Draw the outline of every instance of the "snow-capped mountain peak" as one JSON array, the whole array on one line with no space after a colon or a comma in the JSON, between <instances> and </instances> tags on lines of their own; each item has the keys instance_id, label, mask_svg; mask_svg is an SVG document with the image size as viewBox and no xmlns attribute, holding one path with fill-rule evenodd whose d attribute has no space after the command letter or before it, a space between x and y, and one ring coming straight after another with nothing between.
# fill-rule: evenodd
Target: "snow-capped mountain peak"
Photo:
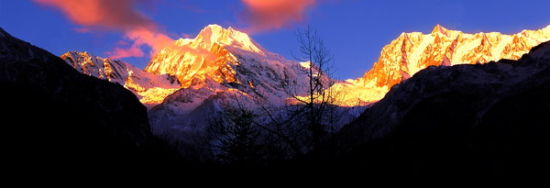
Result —
<instances>
[{"instance_id":1,"label":"snow-capped mountain peak","mask_svg":"<svg viewBox=\"0 0 550 188\"><path fill-rule=\"evenodd\" d=\"M213 44L218 44L222 46L230 46L242 49L248 51L263 54L264 52L249 36L248 34L236 30L231 27L227 28L227 29L215 24L211 24L213 25L209 25L200 31L200 32L194 40L195 44L199 46L202 45L203 48L210 48Z\"/></svg>"},{"instance_id":2,"label":"snow-capped mountain peak","mask_svg":"<svg viewBox=\"0 0 550 188\"><path fill-rule=\"evenodd\" d=\"M232 28L224 28L218 25L208 25L193 39L178 39L174 45L161 50L155 54L149 64L144 70L156 74L165 74L174 76L179 80L183 88L191 87L192 85L205 83L208 80L212 80L218 83L231 82L236 82L235 76L236 72L232 66L240 63L236 55L247 56L253 56L258 59L271 54L266 52L245 33L236 30Z\"/></svg>"}]
</instances>

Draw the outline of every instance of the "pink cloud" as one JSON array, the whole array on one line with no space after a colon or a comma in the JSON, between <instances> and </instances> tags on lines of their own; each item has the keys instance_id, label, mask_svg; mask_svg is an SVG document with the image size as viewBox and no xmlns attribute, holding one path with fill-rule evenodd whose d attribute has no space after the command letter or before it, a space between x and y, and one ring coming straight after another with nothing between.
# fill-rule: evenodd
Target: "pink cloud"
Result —
<instances>
[{"instance_id":1,"label":"pink cloud","mask_svg":"<svg viewBox=\"0 0 550 188\"><path fill-rule=\"evenodd\" d=\"M65 14L71 21L84 27L86 30L76 29L77 32L85 31L89 32L91 28L96 28L109 29L124 32L126 38L132 40L133 44L127 49L119 48L115 48L113 52L108 52L112 58L135 57L140 57L144 55L141 47L145 45L150 47L155 51L170 45L174 40L159 31L156 23L135 9L136 4L144 0L33 0L36 2L43 5L55 7Z\"/></svg>"},{"instance_id":2,"label":"pink cloud","mask_svg":"<svg viewBox=\"0 0 550 188\"><path fill-rule=\"evenodd\" d=\"M246 8L245 17L251 26L250 30L253 32L258 31L263 31L282 28L296 22L299 22L303 20L305 16L305 12L307 9L315 4L317 0L241 0L244 4Z\"/></svg>"},{"instance_id":3,"label":"pink cloud","mask_svg":"<svg viewBox=\"0 0 550 188\"><path fill-rule=\"evenodd\" d=\"M35 0L35 2L45 5L55 7L61 10L69 19L78 24L91 27L103 27L111 29L130 30L137 28L154 28L156 24L145 16L134 9L138 0Z\"/></svg>"}]
</instances>

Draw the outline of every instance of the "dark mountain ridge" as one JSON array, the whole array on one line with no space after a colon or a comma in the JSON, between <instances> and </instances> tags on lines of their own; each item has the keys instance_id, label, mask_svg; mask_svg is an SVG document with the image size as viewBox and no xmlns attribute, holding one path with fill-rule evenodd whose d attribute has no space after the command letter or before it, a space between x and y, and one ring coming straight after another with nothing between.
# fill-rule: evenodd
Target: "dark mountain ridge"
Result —
<instances>
[{"instance_id":1,"label":"dark mountain ridge","mask_svg":"<svg viewBox=\"0 0 550 188\"><path fill-rule=\"evenodd\" d=\"M7 146L7 156L21 166L49 165L77 167L81 165L88 166L114 164L154 164L160 160L177 160L178 156L162 141L152 135L148 121L146 109L131 92L119 85L81 74L68 65L60 58L48 52L12 36L0 28L0 85L1 91L0 98L4 100L2 116L4 130L2 138Z\"/></svg>"},{"instance_id":2,"label":"dark mountain ridge","mask_svg":"<svg viewBox=\"0 0 550 188\"><path fill-rule=\"evenodd\" d=\"M314 155L321 161L342 167L364 167L372 172L383 172L393 174L413 174L417 175L428 174L444 175L453 174L487 174L506 175L522 173L535 173L549 168L550 137L550 40L534 48L517 61L502 60L485 64L430 67L417 73L411 78L393 87L383 99L364 112L357 120L346 126L321 150Z\"/></svg>"}]
</instances>

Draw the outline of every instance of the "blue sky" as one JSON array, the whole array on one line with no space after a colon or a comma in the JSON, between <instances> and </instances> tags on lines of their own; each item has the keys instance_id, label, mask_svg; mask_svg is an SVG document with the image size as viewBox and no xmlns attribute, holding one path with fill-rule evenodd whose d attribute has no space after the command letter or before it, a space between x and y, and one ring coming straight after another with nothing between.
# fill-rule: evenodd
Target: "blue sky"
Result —
<instances>
[{"instance_id":1,"label":"blue sky","mask_svg":"<svg viewBox=\"0 0 550 188\"><path fill-rule=\"evenodd\" d=\"M420 1L404 0L321 0L316 5L308 9L305 20L281 29L256 33L251 36L266 49L291 58L291 52L296 49L295 30L308 24L317 29L319 33L335 56L334 69L336 78L343 79L359 77L370 68L378 58L381 48L403 32L421 31L428 34L437 23L449 28L467 32L496 31L509 34L518 32L524 29L537 29L550 25L550 15L548 11L550 0L424 0ZM101 31L84 33L75 31L80 26L72 22L60 12L50 7L41 6L29 0L0 0L0 26L13 35L58 55L68 51L88 51L96 55L104 56L124 38L124 33L113 31ZM164 31L173 36L195 35L207 24L217 24L239 28L245 27L242 17L243 4L238 0L149 0L153 2L139 8L142 12L160 25ZM146 65L148 58L125 58L124 60L142 68Z\"/></svg>"}]
</instances>

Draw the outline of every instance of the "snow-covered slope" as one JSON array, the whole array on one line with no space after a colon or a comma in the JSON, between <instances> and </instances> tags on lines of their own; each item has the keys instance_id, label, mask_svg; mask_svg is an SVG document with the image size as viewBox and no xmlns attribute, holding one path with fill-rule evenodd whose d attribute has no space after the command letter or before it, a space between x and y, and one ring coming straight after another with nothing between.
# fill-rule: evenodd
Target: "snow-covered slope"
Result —
<instances>
[{"instance_id":1,"label":"snow-covered slope","mask_svg":"<svg viewBox=\"0 0 550 188\"><path fill-rule=\"evenodd\" d=\"M165 97L179 89L180 85L175 78L167 75L157 75L146 72L130 64L117 60L112 60L107 58L103 58L91 55L86 52L68 52L60 56L61 58L78 71L84 74L117 83L121 85L135 93L143 104L150 106L161 103Z\"/></svg>"},{"instance_id":2,"label":"snow-covered slope","mask_svg":"<svg viewBox=\"0 0 550 188\"><path fill-rule=\"evenodd\" d=\"M454 30L449 30L437 24L429 35L418 32L408 33L403 33L397 38L383 48L379 59L374 65L363 77L353 80L349 80L334 85L332 89L341 96L342 100L338 104L346 106L353 106L362 103L367 103L380 100L389 90L393 86L410 77L419 71L429 66L437 66L484 63L501 59L509 59L516 60L529 51L533 47L543 42L550 40L550 26L539 30L525 30L519 33L512 35L508 35L496 32L469 34Z\"/></svg>"},{"instance_id":3,"label":"snow-covered slope","mask_svg":"<svg viewBox=\"0 0 550 188\"><path fill-rule=\"evenodd\" d=\"M230 28L225 29L217 25L210 25L205 28L193 39L178 39L174 46L162 50L152 58L150 64L146 67L146 71L157 74L164 74L176 77L182 85L182 89L167 97L163 103L153 108L150 112L151 121L159 131L173 134L175 130L184 131L197 131L197 127L202 128L214 117L218 116L223 108L237 108L244 107L262 114L265 109L274 109L284 106L292 96L305 94L307 83L306 69L297 62L288 60L276 54L267 51L257 44L246 34Z\"/></svg>"}]
</instances>

